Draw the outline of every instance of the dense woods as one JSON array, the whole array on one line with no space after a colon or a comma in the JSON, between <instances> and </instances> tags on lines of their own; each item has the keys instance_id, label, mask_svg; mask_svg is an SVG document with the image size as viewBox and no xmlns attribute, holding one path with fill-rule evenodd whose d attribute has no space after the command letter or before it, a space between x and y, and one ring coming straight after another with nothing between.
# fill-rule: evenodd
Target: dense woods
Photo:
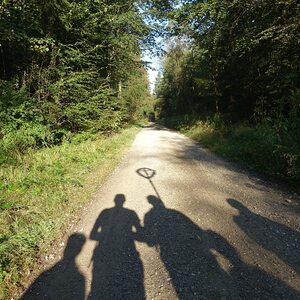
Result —
<instances>
[{"instance_id":1,"label":"dense woods","mask_svg":"<svg viewBox=\"0 0 300 300\"><path fill-rule=\"evenodd\" d=\"M274 117L279 115L288 116L290 112L296 113L299 106L296 102L299 95L299 5L296 0L282 1L227 1L188 1L178 9L169 14L174 23L173 27L174 35L179 33L186 39L181 41L177 40L171 46L165 60L164 73L164 79L157 93L170 100L165 102L165 112L175 114L179 112L219 112L228 114L232 120L250 118L254 116L258 120L267 115Z\"/></svg>"},{"instance_id":2,"label":"dense woods","mask_svg":"<svg viewBox=\"0 0 300 300\"><path fill-rule=\"evenodd\" d=\"M151 43L150 27L146 25L139 12L139 8L135 1L67 0L40 1L34 0L3 0L0 5L0 141L1 153L0 160L5 160L5 153L22 152L27 149L58 144L73 132L92 131L111 132L134 118L139 114L144 101L149 97L149 90L146 70L141 61L141 51Z\"/></svg>"},{"instance_id":3,"label":"dense woods","mask_svg":"<svg viewBox=\"0 0 300 300\"><path fill-rule=\"evenodd\" d=\"M136 128L125 130L118 135L112 134L153 110L164 123L181 130L218 153L272 176L283 179L299 188L300 178L300 6L298 0L155 0L151 1L115 0L0 0L0 298L11 299L15 290L22 290L22 279L34 269L37 256L50 247L51 242L67 225L69 219L80 206L87 202L99 183L114 168L137 132ZM162 72L157 79L155 90L155 106L150 94L146 63L141 60L146 50L161 53L155 42L168 45L164 55Z\"/></svg>"},{"instance_id":4,"label":"dense woods","mask_svg":"<svg viewBox=\"0 0 300 300\"><path fill-rule=\"evenodd\" d=\"M40 252L46 249L54 238L67 227L68 218L87 200L95 189L115 167L126 148L132 142L136 129L119 130L139 119L149 107L150 92L146 68L142 60L143 51L153 43L153 30L144 20L140 4L130 0L107 1L103 0L0 0L0 299L11 299L12 292L23 288L25 274L30 273Z\"/></svg>"},{"instance_id":5,"label":"dense woods","mask_svg":"<svg viewBox=\"0 0 300 300\"><path fill-rule=\"evenodd\" d=\"M164 16L169 19L171 40L165 57L162 77L157 78L156 93L159 100L160 116L168 119L172 116L193 115L184 118L191 123L197 119L207 120L206 125L214 128L222 137L213 143L220 145L228 137L232 138L230 144L234 143L231 156L237 156L239 151L238 146L247 141L241 157L252 157L250 164L267 169L270 174L283 176L287 178L300 178L300 68L299 60L300 33L300 7L298 1L294 0L281 1L277 0L260 1L244 0L229 1L225 0L194 1L184 1L172 10L167 9ZM245 124L235 133L231 130L235 124Z\"/></svg>"}]
</instances>

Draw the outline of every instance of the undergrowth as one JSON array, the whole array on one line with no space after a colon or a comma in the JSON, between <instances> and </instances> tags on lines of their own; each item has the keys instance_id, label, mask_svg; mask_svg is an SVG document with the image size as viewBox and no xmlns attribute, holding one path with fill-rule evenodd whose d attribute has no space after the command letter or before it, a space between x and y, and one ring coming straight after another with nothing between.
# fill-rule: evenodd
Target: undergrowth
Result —
<instances>
[{"instance_id":1,"label":"undergrowth","mask_svg":"<svg viewBox=\"0 0 300 300\"><path fill-rule=\"evenodd\" d=\"M36 257L49 246L51 242L66 226L72 215L79 207L89 200L90 196L104 179L110 174L117 164L125 150L130 145L139 128L131 127L109 137L95 134L85 134L77 135L69 140L64 141L61 145L50 148L43 148L39 150L28 150L26 154L20 155L15 155L12 161L6 160L0 164L0 299L9 299L12 291L19 288L28 271L35 267Z\"/></svg>"},{"instance_id":2,"label":"undergrowth","mask_svg":"<svg viewBox=\"0 0 300 300\"><path fill-rule=\"evenodd\" d=\"M227 124L220 115L213 116L215 117L199 119L199 117L188 115L183 116L172 117L162 121L167 126L178 130L220 155L247 167L251 169L283 181L299 191L300 183L300 139L299 124L295 124L288 120L272 121L268 119L261 123L255 126L246 123L233 125Z\"/></svg>"}]
</instances>

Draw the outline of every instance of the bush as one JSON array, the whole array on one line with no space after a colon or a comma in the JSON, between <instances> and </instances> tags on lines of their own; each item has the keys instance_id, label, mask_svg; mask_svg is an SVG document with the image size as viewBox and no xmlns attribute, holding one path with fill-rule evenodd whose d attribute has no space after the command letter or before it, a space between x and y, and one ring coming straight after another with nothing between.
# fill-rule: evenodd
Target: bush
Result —
<instances>
[{"instance_id":1,"label":"bush","mask_svg":"<svg viewBox=\"0 0 300 300\"><path fill-rule=\"evenodd\" d=\"M44 125L33 123L24 123L19 129L15 130L9 130L5 129L1 131L3 137L0 143L0 147L6 152L15 153L24 153L27 149L32 148L37 148L41 147L46 146L53 143L53 135L48 127Z\"/></svg>"},{"instance_id":2,"label":"bush","mask_svg":"<svg viewBox=\"0 0 300 300\"><path fill-rule=\"evenodd\" d=\"M250 126L246 124L234 125L226 125L221 116L215 115L214 117L203 120L195 119L195 116L188 116L172 117L164 123L181 131L222 156L238 162L250 168L283 180L296 186L300 183L300 128L299 119L294 115L276 120L269 119L265 119L263 123L256 126Z\"/></svg>"}]
</instances>

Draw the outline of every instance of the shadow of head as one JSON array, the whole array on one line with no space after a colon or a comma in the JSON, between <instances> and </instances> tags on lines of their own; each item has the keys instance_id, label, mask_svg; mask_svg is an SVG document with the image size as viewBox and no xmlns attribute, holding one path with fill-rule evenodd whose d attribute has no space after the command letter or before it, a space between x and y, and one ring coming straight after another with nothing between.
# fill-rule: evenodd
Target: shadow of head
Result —
<instances>
[{"instance_id":1,"label":"shadow of head","mask_svg":"<svg viewBox=\"0 0 300 300\"><path fill-rule=\"evenodd\" d=\"M123 207L124 203L125 203L126 199L124 194L117 194L114 199L114 200L116 207Z\"/></svg>"},{"instance_id":2,"label":"shadow of head","mask_svg":"<svg viewBox=\"0 0 300 300\"><path fill-rule=\"evenodd\" d=\"M148 197L147 195L147 199L150 204L154 207L158 208L159 207L165 207L163 202L162 201L162 200L157 197L153 195L149 195Z\"/></svg>"},{"instance_id":3,"label":"shadow of head","mask_svg":"<svg viewBox=\"0 0 300 300\"><path fill-rule=\"evenodd\" d=\"M71 259L76 257L81 251L86 241L86 237L84 235L77 233L73 234L69 237L69 238L66 246L64 252L64 258L68 258Z\"/></svg>"},{"instance_id":4,"label":"shadow of head","mask_svg":"<svg viewBox=\"0 0 300 300\"><path fill-rule=\"evenodd\" d=\"M231 206L235 208L241 212L248 212L249 210L249 209L238 201L234 199L230 199L232 198L228 199L227 200L227 201L230 205Z\"/></svg>"}]
</instances>

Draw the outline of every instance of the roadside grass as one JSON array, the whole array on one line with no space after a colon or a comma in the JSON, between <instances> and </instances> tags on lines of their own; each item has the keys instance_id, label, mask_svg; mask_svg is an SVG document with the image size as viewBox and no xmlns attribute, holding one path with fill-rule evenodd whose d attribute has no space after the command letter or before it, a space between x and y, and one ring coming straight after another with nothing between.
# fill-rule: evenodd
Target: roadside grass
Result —
<instances>
[{"instance_id":1,"label":"roadside grass","mask_svg":"<svg viewBox=\"0 0 300 300\"><path fill-rule=\"evenodd\" d=\"M65 142L59 146L33 151L14 159L12 163L0 165L0 299L9 299L14 291L19 289L30 271L37 267L37 259L51 244L54 239L60 236L71 220L72 216L83 204L88 202L92 194L115 168L130 145L140 128L131 127L109 137L98 135L77 135L69 142Z\"/></svg>"},{"instance_id":2,"label":"roadside grass","mask_svg":"<svg viewBox=\"0 0 300 300\"><path fill-rule=\"evenodd\" d=\"M299 138L295 132L280 132L273 127L263 124L255 126L251 126L248 124L226 125L219 116L202 120L193 116L187 116L171 118L163 121L163 124L178 130L189 137L197 141L202 145L208 148L219 155L245 166L249 169L254 170L273 178L284 182L299 192L300 190L300 149Z\"/></svg>"}]
</instances>

